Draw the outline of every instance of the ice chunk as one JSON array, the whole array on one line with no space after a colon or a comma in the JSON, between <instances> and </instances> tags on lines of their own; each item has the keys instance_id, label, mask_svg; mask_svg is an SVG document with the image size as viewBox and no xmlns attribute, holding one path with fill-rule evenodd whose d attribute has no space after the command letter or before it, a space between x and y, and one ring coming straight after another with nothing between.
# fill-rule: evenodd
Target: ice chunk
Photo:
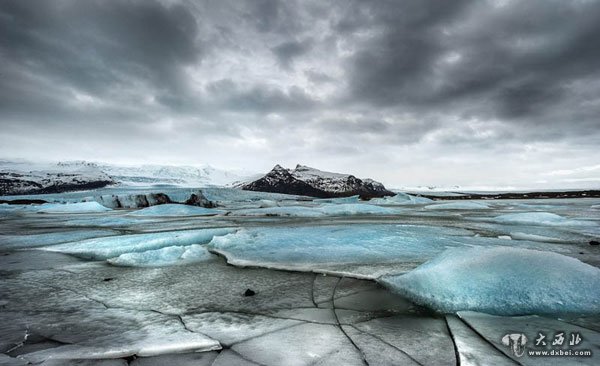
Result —
<instances>
[{"instance_id":1,"label":"ice chunk","mask_svg":"<svg viewBox=\"0 0 600 366\"><path fill-rule=\"evenodd\" d=\"M452 248L439 256L404 275L384 277L381 281L394 290L418 303L443 312L453 312L461 310L472 310L496 314L527 314L577 312L586 313L600 311L600 269L583 263L576 259L555 253L508 247L480 248Z\"/></svg>"},{"instance_id":2,"label":"ice chunk","mask_svg":"<svg viewBox=\"0 0 600 366\"><path fill-rule=\"evenodd\" d=\"M100 212L111 211L111 209L104 206L97 202L78 202L80 203L54 204L43 204L37 207L37 211L41 213L81 213Z\"/></svg>"},{"instance_id":3,"label":"ice chunk","mask_svg":"<svg viewBox=\"0 0 600 366\"><path fill-rule=\"evenodd\" d=\"M405 205L426 204L434 202L433 200L424 197L411 195L404 193L399 193L392 197L376 198L369 201L374 204L385 205Z\"/></svg>"},{"instance_id":4,"label":"ice chunk","mask_svg":"<svg viewBox=\"0 0 600 366\"><path fill-rule=\"evenodd\" d=\"M129 215L138 216L200 216L224 214L225 211L208 208L178 204L163 204L161 205L153 206L129 213Z\"/></svg>"},{"instance_id":5,"label":"ice chunk","mask_svg":"<svg viewBox=\"0 0 600 366\"><path fill-rule=\"evenodd\" d=\"M236 229L226 228L211 229L185 230L179 231L142 234L126 235L111 237L90 239L77 242L57 245L43 248L44 250L60 252L71 254L85 258L98 259L104 260L116 257L126 253L143 252L171 246L177 246L207 243L216 236L234 233Z\"/></svg>"},{"instance_id":6,"label":"ice chunk","mask_svg":"<svg viewBox=\"0 0 600 366\"><path fill-rule=\"evenodd\" d=\"M547 236L521 232L510 232L510 237L515 240L526 240L539 242L556 243L561 243L566 241L563 239L551 237Z\"/></svg>"},{"instance_id":7,"label":"ice chunk","mask_svg":"<svg viewBox=\"0 0 600 366\"><path fill-rule=\"evenodd\" d=\"M398 214L399 210L367 204L353 203L348 203L344 204L324 204L316 207L296 206L275 207L256 209L247 209L235 211L235 215L248 216L282 216L305 217L340 216L352 215L369 214L389 215Z\"/></svg>"},{"instance_id":8,"label":"ice chunk","mask_svg":"<svg viewBox=\"0 0 600 366\"><path fill-rule=\"evenodd\" d=\"M0 249L11 249L35 247L75 241L98 237L112 236L119 233L116 231L106 229L104 230L81 230L73 231L55 232L38 234L22 235L0 235Z\"/></svg>"},{"instance_id":9,"label":"ice chunk","mask_svg":"<svg viewBox=\"0 0 600 366\"><path fill-rule=\"evenodd\" d=\"M318 209L326 215L335 216L355 215L366 214L391 215L398 214L400 211L396 209L381 207L375 205L367 204L357 204L348 203L344 204L330 204L322 206Z\"/></svg>"},{"instance_id":10,"label":"ice chunk","mask_svg":"<svg viewBox=\"0 0 600 366\"><path fill-rule=\"evenodd\" d=\"M164 266L209 260L214 257L202 246L195 244L188 246L171 246L158 249L141 252L135 252L122 254L115 258L108 259L108 262L115 265L124 266L147 267L155 267Z\"/></svg>"},{"instance_id":11,"label":"ice chunk","mask_svg":"<svg viewBox=\"0 0 600 366\"><path fill-rule=\"evenodd\" d=\"M454 202L444 203L429 205L424 207L425 209L440 210L475 210L488 209L490 208L487 204L476 202L465 201L461 202Z\"/></svg>"},{"instance_id":12,"label":"ice chunk","mask_svg":"<svg viewBox=\"0 0 600 366\"><path fill-rule=\"evenodd\" d=\"M275 207L252 209L246 209L238 210L233 212L234 215L245 216L281 216L304 217L320 217L326 215L316 208L312 207L296 206L287 206L285 207Z\"/></svg>"},{"instance_id":13,"label":"ice chunk","mask_svg":"<svg viewBox=\"0 0 600 366\"><path fill-rule=\"evenodd\" d=\"M494 218L493 220L500 223L515 224L547 225L552 226L579 226L594 225L593 223L579 220L568 219L559 215L547 212L526 212L522 213L514 213L501 215Z\"/></svg>"}]
</instances>

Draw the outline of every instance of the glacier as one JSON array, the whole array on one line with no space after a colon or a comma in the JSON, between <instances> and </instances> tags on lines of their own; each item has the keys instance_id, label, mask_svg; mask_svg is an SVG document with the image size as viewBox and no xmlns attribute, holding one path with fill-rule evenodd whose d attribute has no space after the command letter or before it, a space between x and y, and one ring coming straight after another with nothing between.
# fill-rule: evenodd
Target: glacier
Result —
<instances>
[{"instance_id":1,"label":"glacier","mask_svg":"<svg viewBox=\"0 0 600 366\"><path fill-rule=\"evenodd\" d=\"M418 303L443 312L452 312L469 310L501 315L576 313L600 313L600 269L584 263L576 259L555 253L511 247L475 248L450 248L434 259L418 267L407 274L383 277L380 281L394 291Z\"/></svg>"}]
</instances>

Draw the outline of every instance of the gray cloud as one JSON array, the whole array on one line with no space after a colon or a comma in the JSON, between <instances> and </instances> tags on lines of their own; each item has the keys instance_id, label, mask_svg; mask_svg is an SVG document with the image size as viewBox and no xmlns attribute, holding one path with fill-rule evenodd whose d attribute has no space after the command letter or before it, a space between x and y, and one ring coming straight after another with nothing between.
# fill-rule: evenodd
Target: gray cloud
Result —
<instances>
[{"instance_id":1,"label":"gray cloud","mask_svg":"<svg viewBox=\"0 0 600 366\"><path fill-rule=\"evenodd\" d=\"M516 0L456 1L411 0L403 1L238 1L196 2L185 0L58 1L5 0L0 10L0 154L11 157L81 158L133 162L208 163L266 169L278 161L288 165L303 161L336 170L360 170L389 180L393 184L464 184L480 177L500 182L509 175L522 184L534 182L547 171L573 169L570 165L593 166L596 147L600 140L600 47L596 47L600 26L600 1ZM452 174L443 159L451 159L458 174Z\"/></svg>"}]
</instances>

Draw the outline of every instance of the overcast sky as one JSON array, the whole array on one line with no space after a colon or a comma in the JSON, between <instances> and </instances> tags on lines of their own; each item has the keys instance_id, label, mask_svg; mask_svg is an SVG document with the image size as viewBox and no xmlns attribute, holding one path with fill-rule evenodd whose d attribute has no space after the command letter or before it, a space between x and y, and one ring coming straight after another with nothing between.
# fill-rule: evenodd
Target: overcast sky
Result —
<instances>
[{"instance_id":1,"label":"overcast sky","mask_svg":"<svg viewBox=\"0 0 600 366\"><path fill-rule=\"evenodd\" d=\"M600 187L600 1L539 0L453 1L397 0L393 1L253 0L175 1L5 0L0 3L0 157L39 160L91 160L124 164L148 163L182 165L210 164L216 167L266 171L277 163L290 167L300 163L323 169L375 178L392 187L423 185Z\"/></svg>"}]
</instances>

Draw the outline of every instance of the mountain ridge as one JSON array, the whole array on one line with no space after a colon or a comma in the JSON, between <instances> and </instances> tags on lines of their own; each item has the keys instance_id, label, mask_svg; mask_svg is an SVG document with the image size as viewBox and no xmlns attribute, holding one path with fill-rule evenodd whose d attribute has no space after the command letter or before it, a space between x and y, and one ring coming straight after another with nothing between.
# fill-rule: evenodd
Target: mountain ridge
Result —
<instances>
[{"instance_id":1,"label":"mountain ridge","mask_svg":"<svg viewBox=\"0 0 600 366\"><path fill-rule=\"evenodd\" d=\"M358 195L366 199L376 197L393 196L394 193L386 189L382 184L371 179L361 179L349 174L336 173L324 171L314 168L299 164L293 170L284 168L277 163L272 170L262 177L254 181L240 186L244 190L301 195L323 198L348 197L349 196Z\"/></svg>"}]
</instances>

